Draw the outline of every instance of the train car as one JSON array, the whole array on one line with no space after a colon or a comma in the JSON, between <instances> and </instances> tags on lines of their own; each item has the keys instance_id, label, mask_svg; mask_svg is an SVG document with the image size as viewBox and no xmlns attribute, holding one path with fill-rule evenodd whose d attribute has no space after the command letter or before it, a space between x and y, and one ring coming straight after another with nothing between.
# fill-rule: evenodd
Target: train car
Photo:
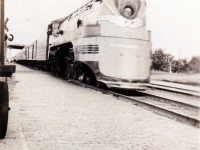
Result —
<instances>
[{"instance_id":1,"label":"train car","mask_svg":"<svg viewBox=\"0 0 200 150\"><path fill-rule=\"evenodd\" d=\"M145 12L146 4L144 0L92 0L65 18L57 19L51 22L41 34L41 35L34 43L29 46L24 48L25 61L23 62L29 65L47 69L55 73L59 73L69 78L77 79L88 83L95 84L98 86L107 86L108 88L131 89L145 89L149 81L151 60L150 55L151 46L150 31L146 31Z\"/></svg>"}]
</instances>

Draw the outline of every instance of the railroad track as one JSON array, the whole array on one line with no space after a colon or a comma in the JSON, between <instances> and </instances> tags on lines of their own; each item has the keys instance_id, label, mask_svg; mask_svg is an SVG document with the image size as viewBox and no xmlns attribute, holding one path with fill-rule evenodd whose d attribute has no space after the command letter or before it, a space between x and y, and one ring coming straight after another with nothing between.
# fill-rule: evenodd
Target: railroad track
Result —
<instances>
[{"instance_id":1,"label":"railroad track","mask_svg":"<svg viewBox=\"0 0 200 150\"><path fill-rule=\"evenodd\" d=\"M98 91L102 92L102 93L111 95L115 97L120 100L137 105L154 112L180 122L194 126L198 127L199 129L200 125L200 121L199 116L200 109L199 105L200 103L198 98L198 100L194 102L188 101L184 101L179 99L175 99L171 98L161 95L152 94L144 91L128 91L110 90L98 88L79 81L70 79L67 79L67 81L77 85L92 89ZM167 90L171 92L170 87L166 87L168 88ZM56 76L54 74L50 73L48 73L54 76ZM165 90L165 87L161 89ZM183 92L185 93L183 94L188 94L188 93ZM192 96L197 96L196 94ZM45 72L47 71L43 71L41 72ZM162 88L161 87L158 88L160 89Z\"/></svg>"},{"instance_id":2,"label":"railroad track","mask_svg":"<svg viewBox=\"0 0 200 150\"><path fill-rule=\"evenodd\" d=\"M169 84L166 85L159 83L159 81L156 82L151 82L148 87L151 88L160 89L173 92L185 94L193 96L200 97L200 87L190 86L181 84L181 88L179 84L179 86L171 85L174 83L167 82L165 82Z\"/></svg>"},{"instance_id":3,"label":"railroad track","mask_svg":"<svg viewBox=\"0 0 200 150\"><path fill-rule=\"evenodd\" d=\"M121 91L115 90L111 91L111 90L102 89L83 83L76 80L68 79L68 81L87 88L102 92L102 93L111 95L115 97L120 100L137 105L154 112L177 121L194 126L199 128L200 126L199 112L200 112L199 102L193 103L188 102L176 99L169 98L159 95L151 94L144 91Z\"/></svg>"},{"instance_id":4,"label":"railroad track","mask_svg":"<svg viewBox=\"0 0 200 150\"><path fill-rule=\"evenodd\" d=\"M164 114L160 113L163 115L176 120L179 121L195 126L200 127L199 124L200 120L199 116L200 108L199 103L200 105L199 100L187 100L183 98L177 98L168 97L163 95L155 94L148 93L143 91L144 92L139 92L145 95L143 96L145 97L133 98L136 99L139 101L144 102L150 106L153 106L154 108L153 112L154 111L160 110L164 112Z\"/></svg>"}]
</instances>

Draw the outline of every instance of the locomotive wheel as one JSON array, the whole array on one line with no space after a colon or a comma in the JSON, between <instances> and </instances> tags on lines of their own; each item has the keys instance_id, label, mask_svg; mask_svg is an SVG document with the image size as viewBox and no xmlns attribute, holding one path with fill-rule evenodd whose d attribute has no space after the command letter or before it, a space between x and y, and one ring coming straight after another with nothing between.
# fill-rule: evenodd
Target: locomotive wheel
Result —
<instances>
[{"instance_id":1,"label":"locomotive wheel","mask_svg":"<svg viewBox=\"0 0 200 150\"><path fill-rule=\"evenodd\" d=\"M79 75L78 80L82 82L84 81L84 77L85 77L84 73L83 73Z\"/></svg>"},{"instance_id":2,"label":"locomotive wheel","mask_svg":"<svg viewBox=\"0 0 200 150\"><path fill-rule=\"evenodd\" d=\"M54 70L54 66L52 64L50 67L50 70L53 74Z\"/></svg>"},{"instance_id":3,"label":"locomotive wheel","mask_svg":"<svg viewBox=\"0 0 200 150\"><path fill-rule=\"evenodd\" d=\"M55 70L54 74L58 76L60 71L60 69L58 65L55 65Z\"/></svg>"},{"instance_id":4,"label":"locomotive wheel","mask_svg":"<svg viewBox=\"0 0 200 150\"><path fill-rule=\"evenodd\" d=\"M57 67L56 63L55 65L54 63L51 67L51 71L55 76L57 73L57 69L58 71Z\"/></svg>"},{"instance_id":5,"label":"locomotive wheel","mask_svg":"<svg viewBox=\"0 0 200 150\"><path fill-rule=\"evenodd\" d=\"M76 80L77 78L77 69L75 65L74 64L71 66L72 70L72 79Z\"/></svg>"},{"instance_id":6,"label":"locomotive wheel","mask_svg":"<svg viewBox=\"0 0 200 150\"><path fill-rule=\"evenodd\" d=\"M58 75L59 75L60 71L60 67L57 65L56 64L55 70L55 74Z\"/></svg>"},{"instance_id":7,"label":"locomotive wheel","mask_svg":"<svg viewBox=\"0 0 200 150\"><path fill-rule=\"evenodd\" d=\"M8 118L9 104L8 86L6 82L4 82L0 81L0 139L4 139L7 131Z\"/></svg>"},{"instance_id":8,"label":"locomotive wheel","mask_svg":"<svg viewBox=\"0 0 200 150\"><path fill-rule=\"evenodd\" d=\"M44 63L44 70L47 71L48 71L48 63Z\"/></svg>"},{"instance_id":9,"label":"locomotive wheel","mask_svg":"<svg viewBox=\"0 0 200 150\"><path fill-rule=\"evenodd\" d=\"M92 83L92 79L89 75L85 74L85 77L84 82L87 84L91 84Z\"/></svg>"},{"instance_id":10,"label":"locomotive wheel","mask_svg":"<svg viewBox=\"0 0 200 150\"><path fill-rule=\"evenodd\" d=\"M71 76L71 64L69 64L71 63L67 64L66 74L67 78L70 78Z\"/></svg>"},{"instance_id":11,"label":"locomotive wheel","mask_svg":"<svg viewBox=\"0 0 200 150\"><path fill-rule=\"evenodd\" d=\"M47 71L50 72L51 72L51 64L49 62L47 65Z\"/></svg>"}]
</instances>

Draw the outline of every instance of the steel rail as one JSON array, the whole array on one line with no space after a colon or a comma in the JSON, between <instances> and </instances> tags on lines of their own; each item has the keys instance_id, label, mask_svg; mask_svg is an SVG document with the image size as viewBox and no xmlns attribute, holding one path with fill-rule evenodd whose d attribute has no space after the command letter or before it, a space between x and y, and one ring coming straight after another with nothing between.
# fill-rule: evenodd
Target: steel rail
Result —
<instances>
[{"instance_id":1,"label":"steel rail","mask_svg":"<svg viewBox=\"0 0 200 150\"><path fill-rule=\"evenodd\" d=\"M84 87L89 88L94 90L99 91L105 94L113 95L113 96L118 98L120 100L137 105L141 106L156 113L160 115L162 115L177 121L194 126L199 128L200 126L200 122L199 118L195 118L182 113L177 112L175 111L151 104L147 102L139 100L139 99L128 96L118 93L103 89L98 88L84 83L80 82L76 80L68 79L68 81Z\"/></svg>"},{"instance_id":2,"label":"steel rail","mask_svg":"<svg viewBox=\"0 0 200 150\"><path fill-rule=\"evenodd\" d=\"M164 85L155 84L151 84L151 83L147 86L149 87L158 89L170 91L178 93L190 95L198 97L200 97L200 92L195 91L187 89L186 91L186 89L182 89L177 87L172 87Z\"/></svg>"},{"instance_id":3,"label":"steel rail","mask_svg":"<svg viewBox=\"0 0 200 150\"><path fill-rule=\"evenodd\" d=\"M199 106L200 102L200 101L196 102L196 104L193 103L193 104L188 101L187 102L173 98L168 98L165 96L163 96L155 94L148 93L144 91L136 91L138 92L145 95L153 98L157 98L167 101L177 104L188 106L196 109L200 109L200 104Z\"/></svg>"}]
</instances>

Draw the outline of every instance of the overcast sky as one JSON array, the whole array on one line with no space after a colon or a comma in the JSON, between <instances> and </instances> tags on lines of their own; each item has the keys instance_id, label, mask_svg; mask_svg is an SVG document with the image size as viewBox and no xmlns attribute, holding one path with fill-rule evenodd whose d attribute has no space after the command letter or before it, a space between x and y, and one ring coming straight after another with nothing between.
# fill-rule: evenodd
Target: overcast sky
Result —
<instances>
[{"instance_id":1,"label":"overcast sky","mask_svg":"<svg viewBox=\"0 0 200 150\"><path fill-rule=\"evenodd\" d=\"M193 56L200 56L200 0L146 0L147 4L147 24L148 28L152 33L152 37L153 49L157 48L161 48L165 49L165 52L174 55L177 60L179 57L179 50L180 52L180 57L189 59ZM12 43L23 44L29 44L33 42L40 34L43 29L53 20L59 18L66 17L70 13L78 8L82 5L89 1L87 0L5 0L5 20L7 16L10 19L7 25L9 29L9 33L13 34L15 38Z\"/></svg>"}]
</instances>

